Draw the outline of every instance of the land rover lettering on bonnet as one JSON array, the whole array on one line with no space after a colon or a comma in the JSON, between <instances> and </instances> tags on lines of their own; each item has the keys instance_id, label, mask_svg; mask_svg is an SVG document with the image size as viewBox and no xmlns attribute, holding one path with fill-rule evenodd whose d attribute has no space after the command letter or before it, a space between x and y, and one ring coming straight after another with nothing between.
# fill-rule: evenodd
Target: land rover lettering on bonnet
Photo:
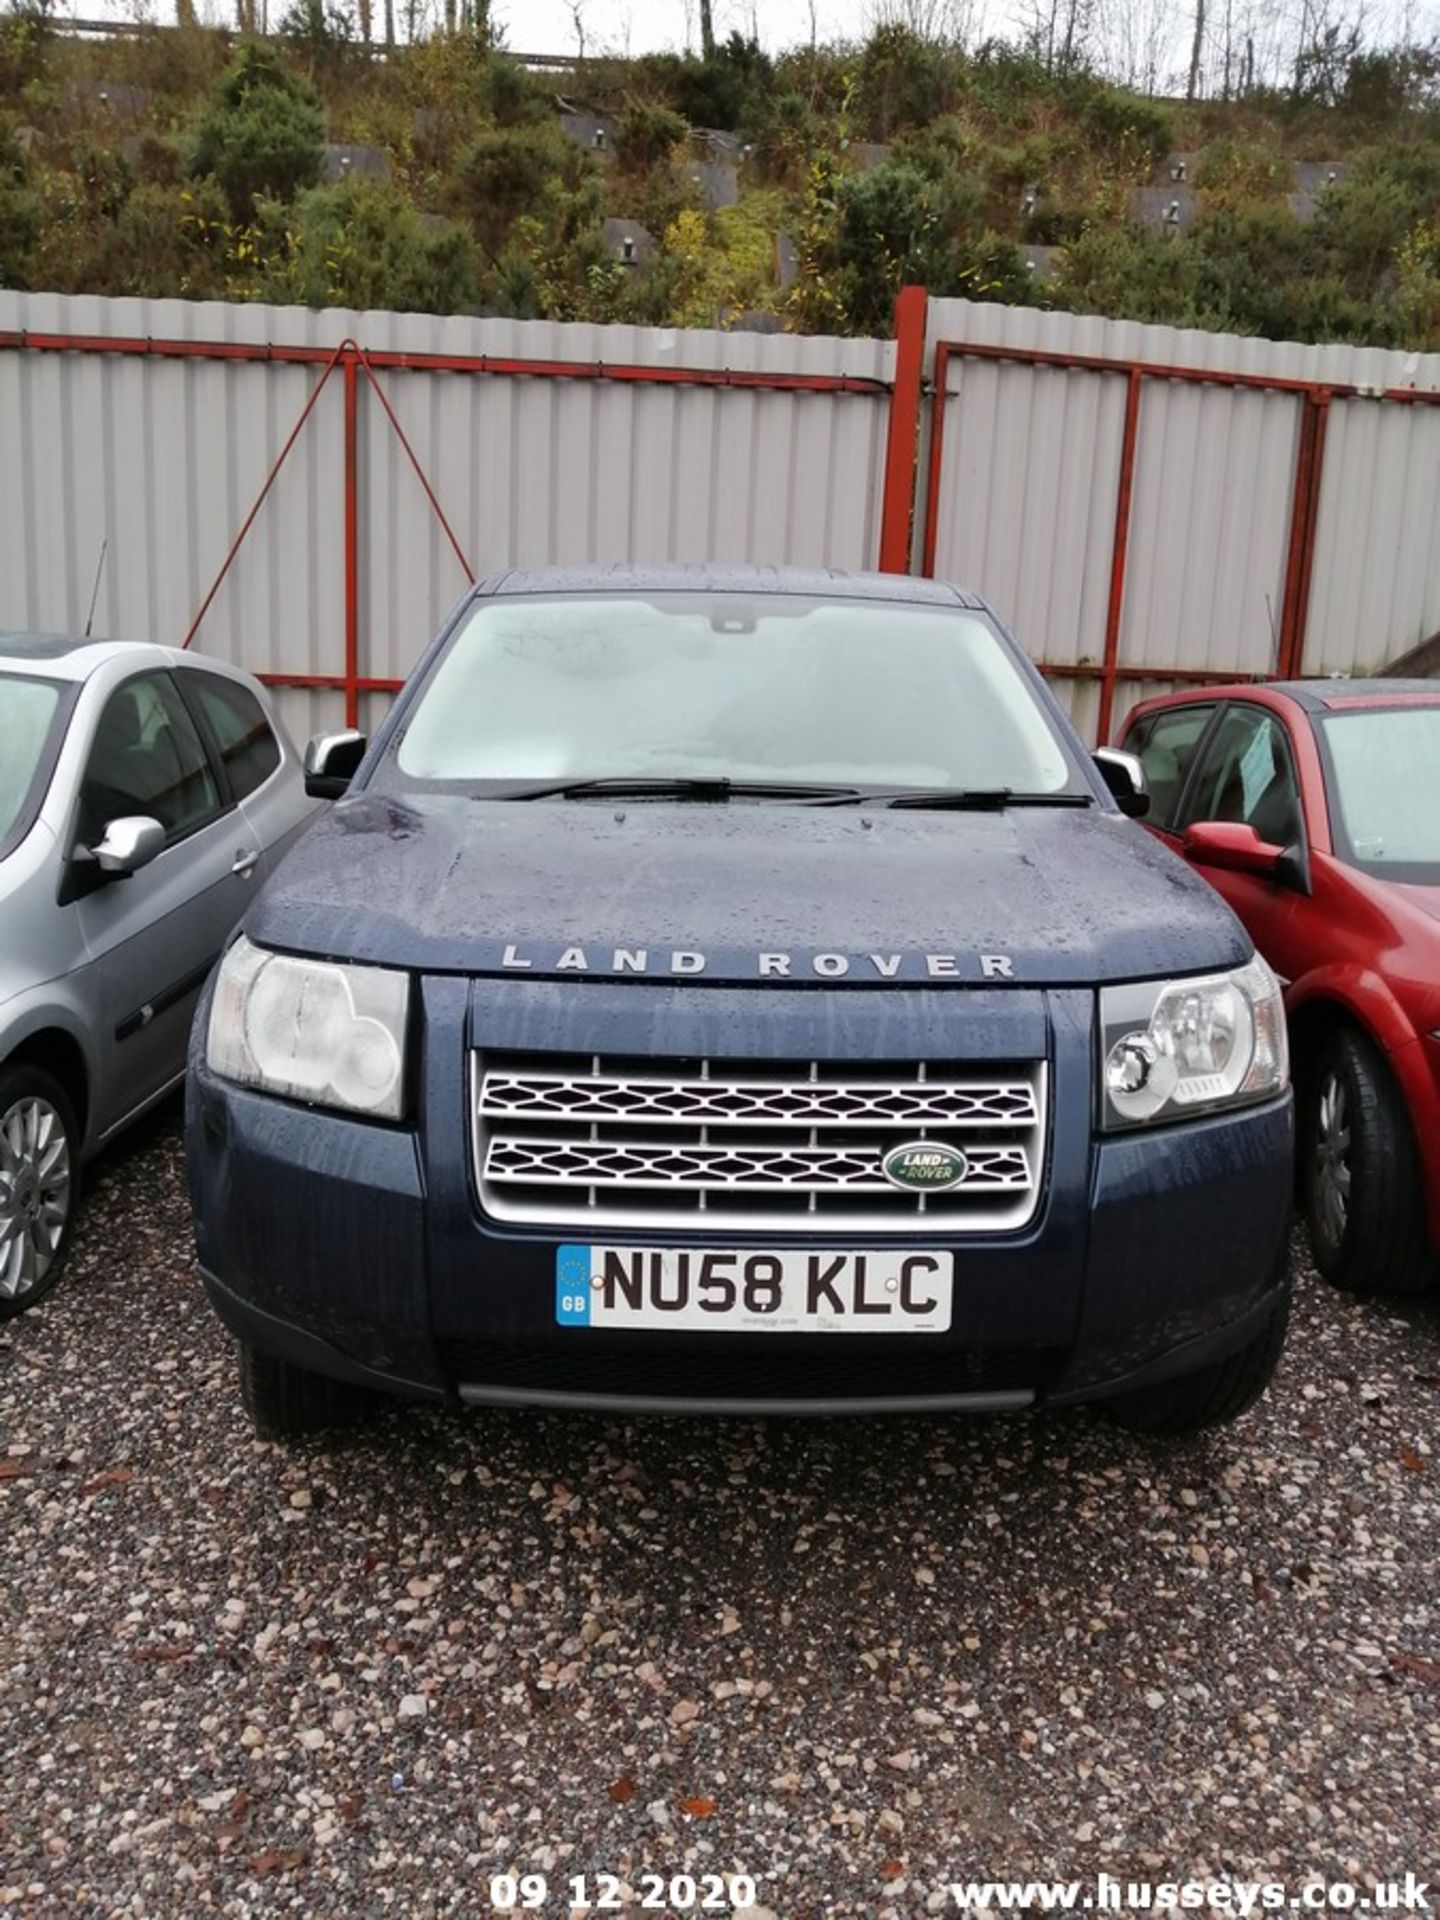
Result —
<instances>
[{"instance_id":1,"label":"land rover lettering on bonnet","mask_svg":"<svg viewBox=\"0 0 1440 1920\"><path fill-rule=\"evenodd\" d=\"M706 569L507 573L474 590L426 653L372 742L347 732L310 743L309 790L334 801L256 900L206 991L192 1036L187 1137L204 1285L239 1344L241 1390L259 1432L283 1437L341 1417L371 1388L438 1401L692 1412L1017 1409L1041 1402L1103 1401L1132 1428L1177 1433L1238 1416L1265 1387L1285 1337L1292 1107L1278 986L1227 907L1132 818L1144 811L1143 775L1128 755L1088 754L1017 643L979 597L933 581Z\"/></svg>"}]
</instances>

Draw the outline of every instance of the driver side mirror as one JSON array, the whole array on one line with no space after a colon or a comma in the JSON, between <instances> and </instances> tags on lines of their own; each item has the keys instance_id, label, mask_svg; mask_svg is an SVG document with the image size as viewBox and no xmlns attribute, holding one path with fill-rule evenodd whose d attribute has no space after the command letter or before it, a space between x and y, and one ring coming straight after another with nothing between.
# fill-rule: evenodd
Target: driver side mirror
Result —
<instances>
[{"instance_id":1,"label":"driver side mirror","mask_svg":"<svg viewBox=\"0 0 1440 1920\"><path fill-rule=\"evenodd\" d=\"M1198 865L1251 874L1308 895L1312 892L1311 867L1304 839L1286 848L1263 840L1253 826L1242 822L1208 820L1195 822L1183 831L1180 850Z\"/></svg>"},{"instance_id":2,"label":"driver side mirror","mask_svg":"<svg viewBox=\"0 0 1440 1920\"><path fill-rule=\"evenodd\" d=\"M365 754L368 743L366 736L357 730L348 729L340 732L316 734L308 743L304 757L304 782L306 794L312 798L335 799L344 795Z\"/></svg>"},{"instance_id":3,"label":"driver side mirror","mask_svg":"<svg viewBox=\"0 0 1440 1920\"><path fill-rule=\"evenodd\" d=\"M1184 830L1181 841L1182 852L1197 864L1274 879L1284 853L1283 848L1262 840L1254 827L1242 822L1205 820L1196 822Z\"/></svg>"},{"instance_id":4,"label":"driver side mirror","mask_svg":"<svg viewBox=\"0 0 1440 1920\"><path fill-rule=\"evenodd\" d=\"M165 828L158 820L148 816L122 816L109 821L98 844L91 850L101 875L108 880L128 877L154 860L164 848L166 840Z\"/></svg>"},{"instance_id":5,"label":"driver side mirror","mask_svg":"<svg viewBox=\"0 0 1440 1920\"><path fill-rule=\"evenodd\" d=\"M1115 799L1121 812L1131 818L1142 818L1149 812L1150 796L1143 764L1138 756L1119 749L1099 748L1093 753L1093 758L1111 794Z\"/></svg>"}]
</instances>

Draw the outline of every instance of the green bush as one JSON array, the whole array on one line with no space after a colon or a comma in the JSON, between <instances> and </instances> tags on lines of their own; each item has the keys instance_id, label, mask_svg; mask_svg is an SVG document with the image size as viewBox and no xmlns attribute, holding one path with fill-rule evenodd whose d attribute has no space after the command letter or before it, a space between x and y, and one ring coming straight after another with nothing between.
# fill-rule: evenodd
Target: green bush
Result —
<instances>
[{"instance_id":1,"label":"green bush","mask_svg":"<svg viewBox=\"0 0 1440 1920\"><path fill-rule=\"evenodd\" d=\"M33 246L40 229L41 213L39 198L28 185L26 158L8 116L0 114L0 286L24 288L28 286Z\"/></svg>"},{"instance_id":2,"label":"green bush","mask_svg":"<svg viewBox=\"0 0 1440 1920\"><path fill-rule=\"evenodd\" d=\"M808 156L825 134L823 122L814 114L801 94L789 88L768 94L747 122L746 130L753 150L753 170L767 184L797 187L803 178Z\"/></svg>"},{"instance_id":3,"label":"green bush","mask_svg":"<svg viewBox=\"0 0 1440 1920\"><path fill-rule=\"evenodd\" d=\"M1080 133L1090 146L1111 155L1127 166L1148 166L1163 157L1170 149L1173 137L1172 118L1165 108L1088 76L1077 76L1064 85Z\"/></svg>"},{"instance_id":4,"label":"green bush","mask_svg":"<svg viewBox=\"0 0 1440 1920\"><path fill-rule=\"evenodd\" d=\"M1205 324L1247 334L1283 337L1288 326L1297 326L1290 289L1297 283L1314 276L1318 267L1313 229L1295 218L1285 205L1252 204L1241 209L1208 212L1190 235L1189 248L1195 260L1195 302Z\"/></svg>"},{"instance_id":5,"label":"green bush","mask_svg":"<svg viewBox=\"0 0 1440 1920\"><path fill-rule=\"evenodd\" d=\"M249 221L261 196L288 202L302 189L317 182L322 171L325 130L323 117L312 89L290 69L277 47L261 42L245 42L216 86L210 105L200 125L189 164L192 177L211 176L219 183L236 221Z\"/></svg>"},{"instance_id":6,"label":"green bush","mask_svg":"<svg viewBox=\"0 0 1440 1920\"><path fill-rule=\"evenodd\" d=\"M481 132L462 155L457 172L456 207L466 215L485 252L497 258L515 221L539 211L558 182L564 159L561 136L550 126L497 128Z\"/></svg>"},{"instance_id":7,"label":"green bush","mask_svg":"<svg viewBox=\"0 0 1440 1920\"><path fill-rule=\"evenodd\" d=\"M144 181L134 189L119 212L115 228L114 292L143 297L215 298L224 296L230 233L225 200L213 183L206 181L193 190Z\"/></svg>"},{"instance_id":8,"label":"green bush","mask_svg":"<svg viewBox=\"0 0 1440 1920\"><path fill-rule=\"evenodd\" d=\"M1015 48L992 38L982 45L966 70L965 91L970 106L998 132L1015 132L1030 124L1038 108L1054 100L1056 80L1033 51Z\"/></svg>"},{"instance_id":9,"label":"green bush","mask_svg":"<svg viewBox=\"0 0 1440 1920\"><path fill-rule=\"evenodd\" d=\"M1198 158L1191 184L1203 195L1209 207L1233 209L1257 202L1284 200L1290 189L1292 177L1289 161L1275 141L1231 133L1208 143Z\"/></svg>"},{"instance_id":10,"label":"green bush","mask_svg":"<svg viewBox=\"0 0 1440 1920\"><path fill-rule=\"evenodd\" d=\"M903 283L921 283L942 294L961 290L963 276L962 242L979 229L983 201L978 182L959 174L939 179L904 164L888 163L867 173L842 176L837 184L833 235L820 249L820 266L834 273L842 312L855 332L888 333L891 324L895 294Z\"/></svg>"},{"instance_id":11,"label":"green bush","mask_svg":"<svg viewBox=\"0 0 1440 1920\"><path fill-rule=\"evenodd\" d=\"M1332 269L1354 295L1364 297L1375 289L1382 276L1391 270L1408 235L1432 217L1440 200L1440 146L1433 142L1381 146L1362 153L1342 178L1328 188L1320 200L1314 229Z\"/></svg>"},{"instance_id":12,"label":"green bush","mask_svg":"<svg viewBox=\"0 0 1440 1920\"><path fill-rule=\"evenodd\" d=\"M954 104L958 91L958 62L950 49L920 36L896 21L876 26L861 54L856 89L856 112L869 138L883 143L904 129L926 125Z\"/></svg>"},{"instance_id":13,"label":"green bush","mask_svg":"<svg viewBox=\"0 0 1440 1920\"><path fill-rule=\"evenodd\" d=\"M710 59L672 53L646 54L636 64L636 77L644 93L657 97L681 116L688 125L734 131L748 118L753 118L774 86L774 65L755 40L733 31Z\"/></svg>"},{"instance_id":14,"label":"green bush","mask_svg":"<svg viewBox=\"0 0 1440 1920\"><path fill-rule=\"evenodd\" d=\"M637 99L629 102L622 112L616 132L615 149L620 166L629 172L640 172L664 163L687 138L689 127L684 117L671 108L655 102Z\"/></svg>"},{"instance_id":15,"label":"green bush","mask_svg":"<svg viewBox=\"0 0 1440 1920\"><path fill-rule=\"evenodd\" d=\"M553 113L553 97L535 76L513 59L493 50L484 54L479 66L477 95L482 108L499 127L533 126L548 121Z\"/></svg>"},{"instance_id":16,"label":"green bush","mask_svg":"<svg viewBox=\"0 0 1440 1920\"><path fill-rule=\"evenodd\" d=\"M1198 259L1186 240L1168 239L1140 227L1092 227L1065 248L1049 291L1052 304L1061 308L1125 319L1182 326L1201 324L1197 299Z\"/></svg>"},{"instance_id":17,"label":"green bush","mask_svg":"<svg viewBox=\"0 0 1440 1920\"><path fill-rule=\"evenodd\" d=\"M420 215L396 188L376 180L356 179L315 187L302 194L290 211L270 202L261 209L261 265L255 288L257 298L280 303L442 313L472 311L480 287L475 241L458 222Z\"/></svg>"}]
</instances>

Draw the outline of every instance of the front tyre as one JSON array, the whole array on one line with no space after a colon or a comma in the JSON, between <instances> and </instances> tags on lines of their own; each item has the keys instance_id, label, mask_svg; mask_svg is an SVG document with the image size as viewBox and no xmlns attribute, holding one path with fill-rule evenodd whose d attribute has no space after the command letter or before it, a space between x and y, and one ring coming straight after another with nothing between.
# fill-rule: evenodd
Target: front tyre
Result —
<instances>
[{"instance_id":1,"label":"front tyre","mask_svg":"<svg viewBox=\"0 0 1440 1920\"><path fill-rule=\"evenodd\" d=\"M71 1104L62 1086L42 1069L23 1063L0 1070L0 1321L13 1318L41 1300L61 1279L68 1254L79 1192L79 1133Z\"/></svg>"},{"instance_id":2,"label":"front tyre","mask_svg":"<svg viewBox=\"0 0 1440 1920\"><path fill-rule=\"evenodd\" d=\"M361 1389L305 1370L243 1341L238 1344L242 1403L258 1438L285 1442L354 1423L364 1399Z\"/></svg>"},{"instance_id":3,"label":"front tyre","mask_svg":"<svg viewBox=\"0 0 1440 1920\"><path fill-rule=\"evenodd\" d=\"M1160 1437L1182 1437L1234 1421L1253 1406L1271 1382L1284 1346L1290 1305L1288 1286L1260 1333L1247 1345L1223 1359L1197 1371L1125 1394L1106 1404L1105 1411L1114 1422L1130 1431Z\"/></svg>"},{"instance_id":4,"label":"front tyre","mask_svg":"<svg viewBox=\"0 0 1440 1920\"><path fill-rule=\"evenodd\" d=\"M1316 1267L1329 1282L1354 1294L1410 1294L1424 1291L1432 1282L1434 1266L1426 1243L1414 1144L1404 1103L1381 1055L1368 1039L1353 1029L1340 1028L1321 1041L1303 1076L1299 1122L1303 1207Z\"/></svg>"}]
</instances>

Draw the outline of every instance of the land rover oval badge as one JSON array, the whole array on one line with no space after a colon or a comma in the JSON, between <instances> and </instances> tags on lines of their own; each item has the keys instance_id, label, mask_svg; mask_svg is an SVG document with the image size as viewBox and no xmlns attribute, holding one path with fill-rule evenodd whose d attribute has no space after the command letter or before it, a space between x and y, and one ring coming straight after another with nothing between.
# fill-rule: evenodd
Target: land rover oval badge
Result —
<instances>
[{"instance_id":1,"label":"land rover oval badge","mask_svg":"<svg viewBox=\"0 0 1440 1920\"><path fill-rule=\"evenodd\" d=\"M969 1166L964 1153L940 1141L916 1141L895 1146L885 1153L880 1166L885 1178L896 1188L923 1193L948 1191L963 1184L968 1176Z\"/></svg>"}]
</instances>

